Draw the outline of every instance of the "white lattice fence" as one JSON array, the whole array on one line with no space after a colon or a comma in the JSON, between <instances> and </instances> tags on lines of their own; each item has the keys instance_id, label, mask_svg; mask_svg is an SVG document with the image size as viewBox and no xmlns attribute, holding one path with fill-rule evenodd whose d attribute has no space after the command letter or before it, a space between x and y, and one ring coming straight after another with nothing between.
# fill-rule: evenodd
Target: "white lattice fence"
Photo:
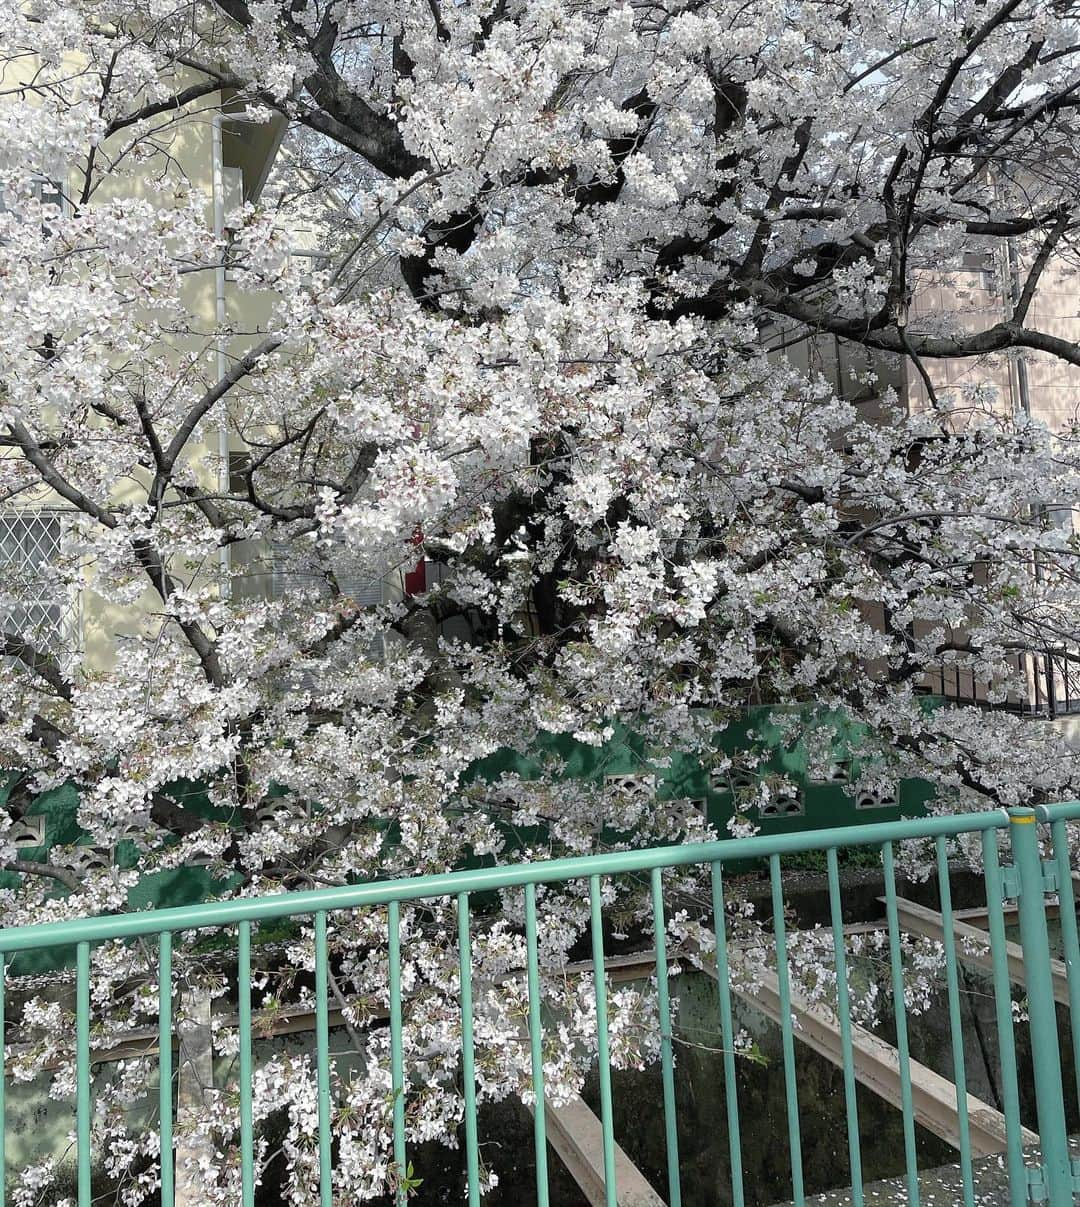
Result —
<instances>
[{"instance_id":1,"label":"white lattice fence","mask_svg":"<svg viewBox=\"0 0 1080 1207\"><path fill-rule=\"evenodd\" d=\"M42 509L0 511L0 629L21 636L42 650L55 650L60 644L71 618L72 604L70 593L57 579L55 568L61 557L65 528L65 516L61 511Z\"/></svg>"}]
</instances>

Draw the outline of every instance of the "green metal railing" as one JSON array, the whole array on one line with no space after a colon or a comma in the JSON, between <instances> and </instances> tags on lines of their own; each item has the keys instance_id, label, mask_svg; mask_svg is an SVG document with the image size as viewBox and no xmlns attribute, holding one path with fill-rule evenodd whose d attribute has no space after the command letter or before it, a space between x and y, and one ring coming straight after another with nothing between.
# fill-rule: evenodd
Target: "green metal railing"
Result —
<instances>
[{"instance_id":1,"label":"green metal railing","mask_svg":"<svg viewBox=\"0 0 1080 1207\"><path fill-rule=\"evenodd\" d=\"M174 1205L172 948L174 934L235 927L239 1034L241 1207L255 1202L251 964L253 926L270 920L305 919L314 922L319 1180L320 1207L332 1207L333 1146L327 943L336 912L371 907L387 909L388 986L394 1163L402 1174L408 1167L406 1104L409 1086L404 1060L400 917L401 904L448 897L457 903L465 1153L470 1207L481 1203L472 1000L471 899L494 890L523 889L537 1204L549 1204L543 1056L542 970L539 963L537 886L579 881L587 885L596 1012L600 1116L606 1207L617 1207L613 1111L602 890L605 877L640 876L651 892L669 1204L680 1207L682 1196L662 872L699 865L711 879L718 1011L726 1098L731 1201L738 1207L757 1197L744 1180L724 884L724 865L764 860L771 883L792 1199L805 1203L796 1034L792 1025L792 992L785 924L784 858L809 851L825 851L849 1156L836 1181L850 1184L850 1202L860 1207L864 1201L857 1081L838 852L848 848L876 848L881 858L900 1077L907 1192L913 1206L920 1196L895 859L896 844L917 838L933 845L937 862L964 1204L973 1207L976 1193L960 1010L960 986L948 861L950 840L966 835L981 840L983 860L1011 1207L1037 1202L1066 1207L1080 1201L1080 1170L1070 1158L1046 908L1047 897L1058 895L1066 967L1076 1090L1080 1102L1080 959L1068 827L1080 819L1080 801L1045 807L917 819L814 832L648 849L501 867L0 930L0 1054L3 1042L5 965L16 954L43 948L76 948L76 1154L78 1207L91 1207L92 1130L90 977L95 943L152 936L158 939L161 1181L161 1207ZM1037 1153L1024 1151L1004 903L1018 898L1040 1148ZM5 1203L3 1149L0 1144L0 1207ZM0 1123L4 1118L4 1071L0 1068ZM403 1204L408 1188L401 1185L395 1196ZM998 846L1012 854L1003 865Z\"/></svg>"}]
</instances>

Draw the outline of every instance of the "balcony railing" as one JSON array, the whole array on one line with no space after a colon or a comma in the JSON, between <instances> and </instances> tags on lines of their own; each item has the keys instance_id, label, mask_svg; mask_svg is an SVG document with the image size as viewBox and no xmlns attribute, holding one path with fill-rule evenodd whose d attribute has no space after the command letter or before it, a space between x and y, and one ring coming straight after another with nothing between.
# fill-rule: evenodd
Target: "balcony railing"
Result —
<instances>
[{"instance_id":1,"label":"balcony railing","mask_svg":"<svg viewBox=\"0 0 1080 1207\"><path fill-rule=\"evenodd\" d=\"M1013 692L1004 700L995 699L990 684L979 679L973 671L954 663L934 665L927 670L923 690L928 694L942 697L951 703L975 706L1027 715L1055 718L1080 714L1080 652L1062 648L1024 651L1016 656L1016 668L1024 687L1018 692Z\"/></svg>"},{"instance_id":2,"label":"balcony railing","mask_svg":"<svg viewBox=\"0 0 1080 1207\"><path fill-rule=\"evenodd\" d=\"M377 911L384 917L392 1097L393 1160L399 1174L396 1202L409 1197L410 1141L406 1107L411 1087L402 1038L410 1004L402 984L401 909L440 898L456 902L465 1167L470 1207L481 1204L473 1000L473 904L493 890L522 895L528 1032L533 1096L536 1202L549 1204L543 996L545 981L566 971L540 966L537 942L545 918L537 887L580 883L587 896L598 1063L602 1202L618 1204L603 887L606 878L633 878L651 895L652 947L649 953L657 988L668 1204L681 1205L683 1191L676 1098L664 873L699 867L711 891L713 951L703 950L703 966L715 977L730 1155L730 1198L739 1207L754 1197L744 1175L732 1002L739 952L730 945L724 871L762 860L770 880L775 960L768 973L781 1030L787 1115L787 1161L793 1202L806 1203L798 1087L801 1032L792 1023L799 1010L835 1033L837 1062L842 1067L847 1135L847 1167L836 1172L856 1207L864 1202L859 1082L882 1093L880 1075L867 1068L864 1035L853 1019L839 857L847 849L876 852L883 873L889 980L895 1008L895 1056L884 1059L896 1079L896 1105L902 1116L908 1202L920 1202L915 1122L924 1122L909 1046L901 933L912 907L899 897L895 857L899 844L915 839L929 845L937 865L940 913L931 914L942 935L953 1076L949 1097L964 1203L976 1202L977 1156L994 1143L982 1139L987 1112L970 1110L961 1027L959 965L974 959L953 905L949 858L954 839L982 846L986 948L980 958L991 979L1001 1071L1001 1143L1013 1207L1033 1197L1054 1207L1073 1207L1080 1182L1069 1156L1056 998L1072 1016L1072 1061L1080 1096L1080 960L1068 829L1080 819L1080 801L1044 807L948 816L561 859L15 928L0 931L0 970L21 953L75 948L76 1189L79 1207L92 1204L93 1128L91 1022L91 973L96 944L118 940L156 940L158 984L160 1203L174 1207L174 936L212 929L234 936L239 1079L236 1104L242 1207L253 1207L258 1177L253 1109L252 947L260 925L295 918L314 924L318 1202L329 1207L335 1199L329 1003L329 940L337 918L347 911ZM798 1001L785 918L785 859L811 851L824 852L836 996L830 1011L810 1010ZM1011 984L1019 978L1026 987L1040 1155L1030 1164L1032 1134L1022 1124ZM1047 899L1057 894L1066 972L1051 959L1047 925ZM1018 900L1020 945L1006 942L1005 902Z\"/></svg>"}]
</instances>

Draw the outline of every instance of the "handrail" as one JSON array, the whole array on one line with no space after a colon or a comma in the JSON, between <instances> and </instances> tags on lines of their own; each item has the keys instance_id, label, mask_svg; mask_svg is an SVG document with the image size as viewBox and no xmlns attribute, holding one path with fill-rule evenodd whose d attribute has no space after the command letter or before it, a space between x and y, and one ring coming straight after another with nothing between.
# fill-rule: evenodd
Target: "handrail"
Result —
<instances>
[{"instance_id":1,"label":"handrail","mask_svg":"<svg viewBox=\"0 0 1080 1207\"><path fill-rule=\"evenodd\" d=\"M220 1156L239 1148L238 1207L255 1207L255 1187L267 1164L256 1143L263 1117L255 1109L252 952L255 923L306 916L314 922L315 1042L319 1204L328 1207L335 1201L333 1075L336 1064L330 1046L331 933L347 943L348 928L336 914L384 905L386 1048L390 1095L376 1082L394 1155L385 1184L397 1207L406 1207L412 1181L409 1141L427 1138L409 1126L406 1103L415 1093L408 1037L424 1019L412 1019L403 981L403 904L435 899L448 903L457 923L462 1096L469 1207L482 1207L476 1083L478 1032L474 1032L472 894L523 887L524 957L538 1207L548 1207L544 997L548 976L563 976L566 966L541 967L537 885L579 882L591 937L600 1109L601 1192L606 1207L619 1203L605 948L604 877L637 874L651 904L668 1191L671 1207L681 1203L680 1129L666 937L670 915L664 901L663 869L698 865L711 883L712 957L706 957L717 985L718 1048L722 1056L731 1202L743 1207L745 1194L732 994L744 990L730 976L738 959L729 949L724 870L748 861L767 862L775 956L775 1010L781 1030L792 1194L797 1204L805 1203L797 1038L792 1019L800 1000L794 971L802 955L788 945L783 857L810 851L825 852L832 955L835 997L817 1020L830 1034L827 1046L843 1072L851 1203L861 1207L864 1197L857 1081L881 1093L880 1070L863 1070L866 1052L851 993L839 859L843 848L870 848L878 855L883 880L897 1047L873 1040L894 1074L904 1129L904 1166L910 1201L918 1203L919 1169L915 1127L925 1086L909 1045L896 846L908 840L924 840L936 867L953 1085L939 1078L934 1103L947 1115L948 1138L958 1148L964 1204L975 1207L977 1135L985 1105L968 1093L964 1049L959 939L950 880L950 838L971 834L981 843L1001 1094L996 1139L1004 1149L1012 1204L1025 1203L1031 1186L1040 1184L1047 1207L1074 1207L1063 1090L1057 999L1047 926L1046 898L1057 895L1073 1041L1072 1064L1080 1087L1080 940L1075 909L1072 823L1080 822L1080 800L1045 805L620 851L234 899L166 909L53 922L0 930L0 1130L4 1130L4 969L11 955L31 949L74 947L76 956L74 1031L76 1166L79 1207L95 1202L94 1052L91 1047L93 945L142 935L157 938L158 1130L162 1207L176 1207L175 1172L190 1161L174 1131L174 1014L173 934L184 931L235 930L237 1080L236 1119L226 1120ZM1022 1116L1010 983L1014 977L1026 987L1038 1135L1041 1165L1029 1170L1024 1146L1033 1138ZM1004 901L1018 900L1022 965L1017 977L1005 928ZM4 1165L0 1158L0 1207L4 1204ZM1048 844L1035 822L1049 823Z\"/></svg>"},{"instance_id":2,"label":"handrail","mask_svg":"<svg viewBox=\"0 0 1080 1207\"><path fill-rule=\"evenodd\" d=\"M637 849L434 874L322 889L298 891L113 915L104 915L0 929L0 953L7 955L41 949L210 928L381 905L547 883L700 864L717 864L811 851L989 831L1007 827L1009 820L1006 810L950 815L830 828L822 830Z\"/></svg>"},{"instance_id":3,"label":"handrail","mask_svg":"<svg viewBox=\"0 0 1080 1207\"><path fill-rule=\"evenodd\" d=\"M1039 821L1051 823L1058 821L1080 820L1080 801L1068 801L1036 806L1035 811Z\"/></svg>"}]
</instances>

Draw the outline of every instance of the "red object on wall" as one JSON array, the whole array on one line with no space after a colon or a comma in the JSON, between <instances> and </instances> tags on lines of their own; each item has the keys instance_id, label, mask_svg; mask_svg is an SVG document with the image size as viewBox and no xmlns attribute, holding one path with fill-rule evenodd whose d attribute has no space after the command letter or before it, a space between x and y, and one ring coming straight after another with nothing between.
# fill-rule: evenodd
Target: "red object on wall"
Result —
<instances>
[{"instance_id":1,"label":"red object on wall","mask_svg":"<svg viewBox=\"0 0 1080 1207\"><path fill-rule=\"evenodd\" d=\"M422 557L412 570L405 572L403 581L404 595L411 596L424 592L426 588L426 560ZM418 528L413 539L413 544L419 546L423 544L423 534Z\"/></svg>"},{"instance_id":2,"label":"red object on wall","mask_svg":"<svg viewBox=\"0 0 1080 1207\"><path fill-rule=\"evenodd\" d=\"M406 596L416 595L426 590L426 560L420 559L412 570L405 573L404 578L404 592Z\"/></svg>"}]
</instances>

